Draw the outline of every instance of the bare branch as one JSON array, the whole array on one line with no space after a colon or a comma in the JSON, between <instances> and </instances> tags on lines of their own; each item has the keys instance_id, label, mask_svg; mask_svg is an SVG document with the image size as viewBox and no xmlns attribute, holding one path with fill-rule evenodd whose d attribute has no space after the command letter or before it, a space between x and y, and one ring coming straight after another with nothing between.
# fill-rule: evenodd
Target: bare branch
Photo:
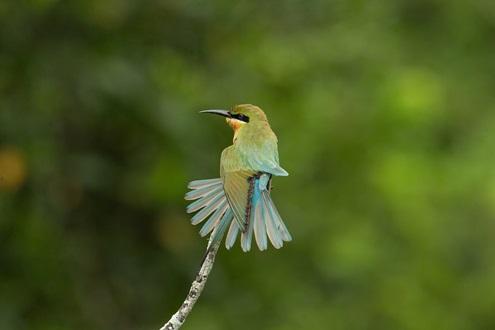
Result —
<instances>
[{"instance_id":1,"label":"bare branch","mask_svg":"<svg viewBox=\"0 0 495 330\"><path fill-rule=\"evenodd\" d=\"M213 267L216 255L219 248L219 244L213 244L208 248L200 269L195 279L192 284L188 295L180 308L160 330L178 330L183 324L199 298L204 288L209 275Z\"/></svg>"}]
</instances>

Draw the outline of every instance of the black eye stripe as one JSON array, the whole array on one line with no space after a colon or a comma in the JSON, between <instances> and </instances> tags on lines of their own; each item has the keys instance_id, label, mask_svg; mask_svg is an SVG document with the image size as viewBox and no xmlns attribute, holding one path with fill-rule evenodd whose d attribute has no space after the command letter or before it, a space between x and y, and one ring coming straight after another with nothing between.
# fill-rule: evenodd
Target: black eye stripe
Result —
<instances>
[{"instance_id":1,"label":"black eye stripe","mask_svg":"<svg viewBox=\"0 0 495 330\"><path fill-rule=\"evenodd\" d=\"M234 114L233 113L232 118L234 118L241 121L248 123L249 121L249 117L243 114Z\"/></svg>"}]
</instances>

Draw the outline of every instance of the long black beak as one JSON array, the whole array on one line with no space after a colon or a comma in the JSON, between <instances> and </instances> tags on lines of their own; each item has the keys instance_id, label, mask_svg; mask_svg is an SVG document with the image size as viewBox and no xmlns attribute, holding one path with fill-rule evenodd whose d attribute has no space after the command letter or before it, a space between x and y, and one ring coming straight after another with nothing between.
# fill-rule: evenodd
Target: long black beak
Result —
<instances>
[{"instance_id":1,"label":"long black beak","mask_svg":"<svg viewBox=\"0 0 495 330\"><path fill-rule=\"evenodd\" d=\"M228 118L232 118L232 114L230 112L226 110L221 110L213 109L211 110L204 110L199 112L202 113L209 113L218 115L223 116Z\"/></svg>"}]
</instances>

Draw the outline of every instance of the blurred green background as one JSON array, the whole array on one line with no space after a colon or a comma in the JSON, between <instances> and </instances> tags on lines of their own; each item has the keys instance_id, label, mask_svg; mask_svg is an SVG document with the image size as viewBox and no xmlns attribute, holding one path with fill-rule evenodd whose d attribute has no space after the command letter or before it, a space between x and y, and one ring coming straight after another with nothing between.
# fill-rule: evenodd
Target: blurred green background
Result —
<instances>
[{"instance_id":1,"label":"blurred green background","mask_svg":"<svg viewBox=\"0 0 495 330\"><path fill-rule=\"evenodd\" d=\"M292 176L275 180L274 198L295 240L279 251L242 253L238 246L231 251L221 250L205 291L183 329L346 329L412 330L433 329L464 330L495 329L495 2L486 0L348 1L251 1L9 0L0 2L0 329L158 329L180 305L196 272L206 244L189 221L183 198L188 180L218 177L220 151L231 143L232 133L221 118L197 114L200 109L227 108L240 102L261 105L279 137L281 164Z\"/></svg>"}]
</instances>

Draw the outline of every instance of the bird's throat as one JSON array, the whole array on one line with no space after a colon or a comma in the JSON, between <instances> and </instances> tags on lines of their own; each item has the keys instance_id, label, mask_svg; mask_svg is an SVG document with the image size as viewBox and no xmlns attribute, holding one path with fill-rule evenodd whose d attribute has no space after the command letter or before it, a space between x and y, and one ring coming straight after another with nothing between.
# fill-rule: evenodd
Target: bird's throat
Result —
<instances>
[{"instance_id":1,"label":"bird's throat","mask_svg":"<svg viewBox=\"0 0 495 330\"><path fill-rule=\"evenodd\" d=\"M245 123L239 120L230 118L227 118L227 122L234 132L234 136L233 141L235 142L237 138L238 134L242 127Z\"/></svg>"}]
</instances>

